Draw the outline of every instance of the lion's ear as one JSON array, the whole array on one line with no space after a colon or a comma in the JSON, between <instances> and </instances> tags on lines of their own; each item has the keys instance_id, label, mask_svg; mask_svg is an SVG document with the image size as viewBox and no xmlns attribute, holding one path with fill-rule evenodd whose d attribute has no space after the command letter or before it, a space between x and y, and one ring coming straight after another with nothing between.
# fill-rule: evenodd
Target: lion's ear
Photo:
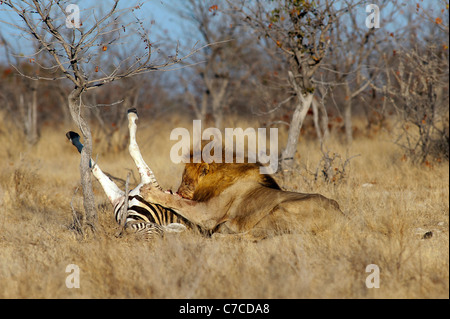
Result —
<instances>
[{"instance_id":1,"label":"lion's ear","mask_svg":"<svg viewBox=\"0 0 450 319\"><path fill-rule=\"evenodd\" d=\"M208 174L209 172L209 164L207 163L202 163L200 169L200 176L204 176Z\"/></svg>"}]
</instances>

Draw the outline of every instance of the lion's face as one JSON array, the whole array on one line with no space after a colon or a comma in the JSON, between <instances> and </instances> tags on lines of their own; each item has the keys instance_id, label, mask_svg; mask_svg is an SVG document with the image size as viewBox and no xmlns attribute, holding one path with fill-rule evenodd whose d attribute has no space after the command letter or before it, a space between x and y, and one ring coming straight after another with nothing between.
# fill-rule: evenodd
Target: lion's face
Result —
<instances>
[{"instance_id":1,"label":"lion's face","mask_svg":"<svg viewBox=\"0 0 450 319\"><path fill-rule=\"evenodd\" d=\"M203 178L209 171L209 165L206 163L187 163L183 172L181 185L179 187L177 193L181 196L187 199L193 199L195 190Z\"/></svg>"}]
</instances>

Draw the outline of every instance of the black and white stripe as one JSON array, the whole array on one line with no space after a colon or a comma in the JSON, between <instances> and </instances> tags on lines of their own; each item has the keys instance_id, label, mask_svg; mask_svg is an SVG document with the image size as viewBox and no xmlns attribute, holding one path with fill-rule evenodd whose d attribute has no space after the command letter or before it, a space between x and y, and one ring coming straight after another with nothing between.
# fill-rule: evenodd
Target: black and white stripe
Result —
<instances>
[{"instance_id":1,"label":"black and white stripe","mask_svg":"<svg viewBox=\"0 0 450 319\"><path fill-rule=\"evenodd\" d=\"M197 225L193 224L183 217L181 216L171 209L154 203L147 202L142 196L129 194L128 199L127 220L126 218L125 227L133 230L137 233L147 238L153 238L157 236L162 236L167 232L180 232L188 229L201 230ZM114 206L114 214L116 222L120 225L124 201L123 199Z\"/></svg>"}]
</instances>

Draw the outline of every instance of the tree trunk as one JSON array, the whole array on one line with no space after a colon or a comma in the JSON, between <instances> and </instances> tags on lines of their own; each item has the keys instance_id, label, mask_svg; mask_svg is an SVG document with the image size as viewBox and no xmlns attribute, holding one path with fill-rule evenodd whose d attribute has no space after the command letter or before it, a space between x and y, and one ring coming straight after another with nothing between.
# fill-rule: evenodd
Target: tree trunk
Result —
<instances>
[{"instance_id":1,"label":"tree trunk","mask_svg":"<svg viewBox=\"0 0 450 319\"><path fill-rule=\"evenodd\" d=\"M325 91L324 93L323 87L319 87L316 89L320 92L320 97L316 95L315 98L312 103L316 102L319 111L320 117L320 125L322 128L322 134L323 134L321 143L322 142L324 142L328 140L330 135L329 126L328 128L329 122L327 110L324 103L324 97L326 93Z\"/></svg>"},{"instance_id":2,"label":"tree trunk","mask_svg":"<svg viewBox=\"0 0 450 319\"><path fill-rule=\"evenodd\" d=\"M351 145L353 140L352 131L352 96L348 83L345 86L345 90L346 94L345 99L344 120L345 129L347 144Z\"/></svg>"},{"instance_id":3,"label":"tree trunk","mask_svg":"<svg viewBox=\"0 0 450 319\"><path fill-rule=\"evenodd\" d=\"M325 107L323 103L319 101L317 97L314 97L312 101L313 116L314 124L319 141L321 143L325 142L329 137L328 118L327 112Z\"/></svg>"},{"instance_id":4,"label":"tree trunk","mask_svg":"<svg viewBox=\"0 0 450 319\"><path fill-rule=\"evenodd\" d=\"M37 115L37 96L39 81L34 81L31 85L32 96L31 105L29 106L28 119L29 126L29 130L27 133L27 138L29 143L31 144L35 144L38 140L39 136L38 132Z\"/></svg>"},{"instance_id":5,"label":"tree trunk","mask_svg":"<svg viewBox=\"0 0 450 319\"><path fill-rule=\"evenodd\" d=\"M208 95L206 91L204 93L203 91L201 102L201 108L200 115L198 119L202 120L202 124L203 122L206 126L207 125L206 121L208 104Z\"/></svg>"},{"instance_id":6,"label":"tree trunk","mask_svg":"<svg viewBox=\"0 0 450 319\"><path fill-rule=\"evenodd\" d=\"M283 170L287 170L292 167L297 147L300 131L308 111L311 105L313 97L313 93L307 93L304 97L301 92L297 92L299 102L296 107L290 125L288 134L288 138L286 146L282 153L282 159L281 166Z\"/></svg>"},{"instance_id":7,"label":"tree trunk","mask_svg":"<svg viewBox=\"0 0 450 319\"><path fill-rule=\"evenodd\" d=\"M223 116L224 102L226 93L228 86L229 80L227 79L223 79L220 83L220 87L215 91L211 91L212 99L212 106L215 124L215 127L222 131L223 127Z\"/></svg>"},{"instance_id":8,"label":"tree trunk","mask_svg":"<svg viewBox=\"0 0 450 319\"><path fill-rule=\"evenodd\" d=\"M84 142L84 146L81 153L80 170L81 181L85 214L85 222L88 227L94 232L97 224L97 213L95 207L95 202L92 185L90 165L90 160L92 156L92 138L90 129L88 124L82 116L82 103L81 99L82 89L76 88L70 93L68 98L69 108L73 121L76 123L82 134Z\"/></svg>"},{"instance_id":9,"label":"tree trunk","mask_svg":"<svg viewBox=\"0 0 450 319\"><path fill-rule=\"evenodd\" d=\"M33 145L38 141L39 136L38 132L37 117L37 93L38 85L39 81L34 81L30 84L29 89L31 92L31 96L21 94L19 97L18 110L19 108L21 125L25 134L26 138L28 144Z\"/></svg>"},{"instance_id":10,"label":"tree trunk","mask_svg":"<svg viewBox=\"0 0 450 319\"><path fill-rule=\"evenodd\" d=\"M313 98L311 106L312 106L313 113L313 117L314 125L318 139L322 144L323 140L322 135L319 123L319 112L317 104L319 104L318 103L315 98Z\"/></svg>"}]
</instances>

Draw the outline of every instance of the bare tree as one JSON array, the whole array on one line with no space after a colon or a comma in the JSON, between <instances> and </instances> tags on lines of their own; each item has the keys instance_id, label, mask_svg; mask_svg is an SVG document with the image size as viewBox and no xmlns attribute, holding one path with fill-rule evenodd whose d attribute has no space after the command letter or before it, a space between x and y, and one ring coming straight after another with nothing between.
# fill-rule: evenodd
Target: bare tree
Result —
<instances>
[{"instance_id":1,"label":"bare tree","mask_svg":"<svg viewBox=\"0 0 450 319\"><path fill-rule=\"evenodd\" d=\"M347 13L335 22L335 31L332 35L332 41L334 44L328 59L323 66L324 69L329 68L329 76L332 82L330 85L336 89L344 92L344 97L343 101L344 107L343 114L347 144L351 146L353 139L352 111L355 99L363 93L366 89L370 89L370 85L380 73L382 60L381 55L377 55L375 49L377 45L376 28L367 28L364 23L359 22L356 17L356 13L350 5Z\"/></svg>"},{"instance_id":2,"label":"bare tree","mask_svg":"<svg viewBox=\"0 0 450 319\"><path fill-rule=\"evenodd\" d=\"M254 75L256 69L260 66L255 39L247 34L238 16L227 14L230 5L221 2L218 6L215 1L188 0L184 6L173 9L188 25L189 30L193 33L194 37L203 43L216 43L215 45L209 46L196 56L197 63L190 71L188 80L183 80L187 101L192 108L197 118L203 120L213 120L216 128L223 129L224 112L231 108L241 94L242 90L241 86Z\"/></svg>"},{"instance_id":3,"label":"bare tree","mask_svg":"<svg viewBox=\"0 0 450 319\"><path fill-rule=\"evenodd\" d=\"M30 75L16 68L19 73L28 78L35 80L54 80L67 79L72 83L73 88L68 97L68 105L72 119L81 131L85 146L81 154L80 171L84 202L85 218L86 225L94 231L97 220L97 216L92 188L91 175L89 170L92 151L92 139L90 127L83 115L84 105L82 97L85 92L92 90L111 82L149 72L169 70L174 65L194 54L194 49L182 57L178 56L178 50L170 57L164 57L157 60L153 55L155 51L144 27L144 23L133 12L140 9L142 5L137 2L133 5L126 8L119 9L119 0L109 1L107 5L103 2L105 10L95 6L78 11L79 7L73 7L72 1L58 1L46 0L18 1L6 0L1 3L21 21L0 21L22 31L24 38L38 43L38 50L31 55L37 62L42 54L49 54L52 58L52 65L42 65L43 69L58 69L64 76L50 77L43 77L38 74ZM135 51L126 58L107 60L104 54L114 48L132 43L137 40L141 45L141 49Z\"/></svg>"},{"instance_id":4,"label":"bare tree","mask_svg":"<svg viewBox=\"0 0 450 319\"><path fill-rule=\"evenodd\" d=\"M424 163L430 157L442 160L449 160L449 111L448 107L449 99L449 57L448 53L449 43L449 30L448 3L440 1L427 8L419 3L413 6L405 7L402 2L393 1L396 11L407 15L407 25L402 32L391 33L390 51L383 49L382 55L384 60L383 81L370 85L373 89L382 94L387 101L397 112L401 121L401 133L394 141L406 151L405 155L417 163Z\"/></svg>"},{"instance_id":5,"label":"bare tree","mask_svg":"<svg viewBox=\"0 0 450 319\"><path fill-rule=\"evenodd\" d=\"M3 106L8 112L13 122L24 134L27 142L31 145L37 142L39 135L37 120L38 93L39 83L35 81L26 81L21 83L16 79L10 79L8 83L4 83L0 88L2 92L0 94L0 101L2 102Z\"/></svg>"},{"instance_id":6,"label":"bare tree","mask_svg":"<svg viewBox=\"0 0 450 319\"><path fill-rule=\"evenodd\" d=\"M322 63L330 46L330 39L332 28L337 20L348 8L338 9L333 1L325 1L321 2L305 0L306 1L278 0L270 2L266 1L248 2L241 2L240 8L235 8L242 13L242 18L257 30L262 36L270 38L279 50L284 54L288 68L288 79L290 87L297 99L296 106L290 122L287 144L281 155L282 170L287 170L293 165L300 131L304 120L312 103L316 87L313 78Z\"/></svg>"},{"instance_id":7,"label":"bare tree","mask_svg":"<svg viewBox=\"0 0 450 319\"><path fill-rule=\"evenodd\" d=\"M17 126L23 131L29 144L33 144L37 142L39 134L37 120L38 92L39 82L29 80L25 81L24 85L20 85L18 80L14 79L8 89L3 91L6 93L0 93L0 97L3 98L3 102L7 109L10 110L10 114L15 114L12 117ZM4 55L8 64L11 64L13 60L16 65L20 65L20 60L18 56L11 55L12 45L0 32L0 46L2 46L5 54ZM39 70L34 63L33 59L29 59L28 62L29 67L39 73ZM14 101L14 105L18 108L13 108L10 101ZM20 89L25 86L25 90Z\"/></svg>"}]
</instances>

